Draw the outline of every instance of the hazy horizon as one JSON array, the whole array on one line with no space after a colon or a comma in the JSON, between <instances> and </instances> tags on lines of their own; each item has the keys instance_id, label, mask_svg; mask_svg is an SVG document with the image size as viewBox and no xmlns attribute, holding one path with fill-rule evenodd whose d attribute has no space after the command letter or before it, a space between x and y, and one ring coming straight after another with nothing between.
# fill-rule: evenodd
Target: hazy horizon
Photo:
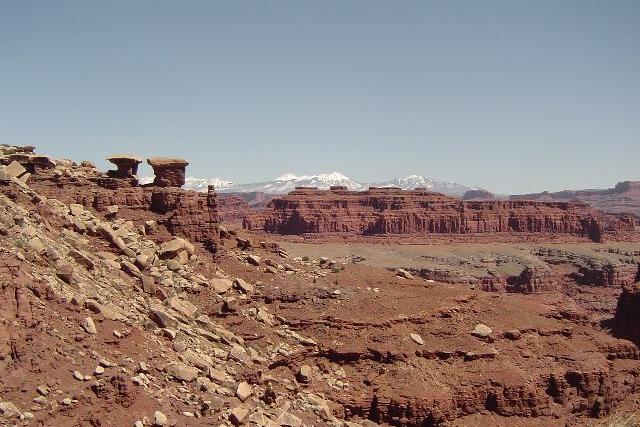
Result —
<instances>
[{"instance_id":1,"label":"hazy horizon","mask_svg":"<svg viewBox=\"0 0 640 427\"><path fill-rule=\"evenodd\" d=\"M0 143L37 146L39 151L58 157L95 161L101 169L109 168L104 158L116 152L132 152L143 157L166 155L189 159L188 176L207 178L217 177L240 183L265 181L289 172L308 175L338 171L359 182L374 182L415 174L482 188L501 194L611 187L620 181L640 179L640 1L472 1L426 2L422 1L230 2L212 1L60 2L0 0ZM143 165L140 175L151 175L150 167Z\"/></svg>"}]
</instances>

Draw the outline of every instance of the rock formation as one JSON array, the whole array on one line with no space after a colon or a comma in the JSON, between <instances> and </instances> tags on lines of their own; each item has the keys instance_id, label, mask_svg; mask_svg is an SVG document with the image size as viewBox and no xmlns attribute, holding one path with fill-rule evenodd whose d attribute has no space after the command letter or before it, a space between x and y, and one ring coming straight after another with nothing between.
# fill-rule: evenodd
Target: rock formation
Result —
<instances>
[{"instance_id":1,"label":"rock formation","mask_svg":"<svg viewBox=\"0 0 640 427\"><path fill-rule=\"evenodd\" d=\"M185 167L189 164L186 160L177 158L155 157L147 159L148 164L152 166L155 176L154 185L161 187L182 187L185 182Z\"/></svg>"},{"instance_id":2,"label":"rock formation","mask_svg":"<svg viewBox=\"0 0 640 427\"><path fill-rule=\"evenodd\" d=\"M491 200L495 199L495 195L487 190L478 189L476 190L469 190L464 193L462 197L463 200Z\"/></svg>"},{"instance_id":3,"label":"rock formation","mask_svg":"<svg viewBox=\"0 0 640 427\"><path fill-rule=\"evenodd\" d=\"M238 195L224 195L219 197L219 213L221 222L229 224L241 224L251 210L247 201Z\"/></svg>"},{"instance_id":4,"label":"rock formation","mask_svg":"<svg viewBox=\"0 0 640 427\"><path fill-rule=\"evenodd\" d=\"M553 290L555 287L556 280L553 276L552 271L548 268L527 266L521 273L520 275L512 280L508 289L513 292L530 293Z\"/></svg>"},{"instance_id":5,"label":"rock formation","mask_svg":"<svg viewBox=\"0 0 640 427\"><path fill-rule=\"evenodd\" d=\"M118 178L131 178L137 176L138 166L142 160L136 156L128 154L119 154L117 155L113 155L107 158L108 161L116 165L117 169L116 171L109 171L106 173L110 176Z\"/></svg>"},{"instance_id":6,"label":"rock formation","mask_svg":"<svg viewBox=\"0 0 640 427\"><path fill-rule=\"evenodd\" d=\"M613 332L618 337L628 339L640 346L640 282L636 284L624 287L622 293L619 298L613 323Z\"/></svg>"},{"instance_id":7,"label":"rock formation","mask_svg":"<svg viewBox=\"0 0 640 427\"><path fill-rule=\"evenodd\" d=\"M606 213L617 214L631 214L640 219L640 181L624 181L616 184L614 188L605 189L583 190L568 190L557 192L544 192L510 196L511 199L523 200L556 201L563 201L578 200L587 203L596 208Z\"/></svg>"},{"instance_id":8,"label":"rock formation","mask_svg":"<svg viewBox=\"0 0 640 427\"><path fill-rule=\"evenodd\" d=\"M114 164L118 165L119 170L105 174L93 169L69 168L65 174L55 170L42 170L35 175L31 185L47 197L55 197L68 203L75 203L107 214L108 208L116 206L129 212L141 221L152 220L165 227L169 234L181 236L197 242L203 243L214 251L219 237L217 198L214 188L210 187L207 193L183 190L177 187L180 173L184 176L185 162L174 159L151 161L158 166L156 179L161 185L152 184L141 187L133 176L138 160L133 156L126 155L112 157Z\"/></svg>"},{"instance_id":9,"label":"rock formation","mask_svg":"<svg viewBox=\"0 0 640 427\"><path fill-rule=\"evenodd\" d=\"M287 196L273 199L265 211L248 216L244 222L245 228L252 230L261 229L268 232L286 234L325 233L348 233L356 235L393 235L466 234L523 233L555 233L585 236L595 241L600 241L604 232L602 218L598 212L579 202L539 202L524 200L463 201L459 199L423 190L401 190L394 188L372 188L363 192L348 191L340 188L327 191L307 188L298 188Z\"/></svg>"},{"instance_id":10,"label":"rock formation","mask_svg":"<svg viewBox=\"0 0 640 427\"><path fill-rule=\"evenodd\" d=\"M437 285L409 272L318 255L299 257L292 247L291 256L274 241L252 242L242 230L228 235L232 248L221 246L222 257L213 257L198 242L214 236L219 212L214 188L203 194L170 187L140 186L129 178L109 177L89 165L51 159L56 167L38 169L27 184L19 180L26 174L7 157L12 151L0 149L0 162L10 179L0 183L0 425L187 426L242 425L302 427L316 425L345 427L465 425L584 425L619 409L640 411L640 351L631 341L614 338L596 324L613 308L617 289L591 286L572 296L556 288L543 298L515 293L494 296L477 288ZM358 226L358 217L388 220L390 229L405 231L423 218L442 218L440 230L466 230L471 207L456 200L435 195L406 197L395 190L372 190L373 195L329 200L310 198L300 210L305 216L334 206L341 216L335 223ZM567 228L581 217L582 207L529 206L512 215L519 219L561 218ZM637 337L637 291L625 291L615 328L622 337ZM621 245L584 245L614 264L640 257L637 243ZM487 271L491 258L515 272L515 254L490 254L460 260ZM546 271L530 269L519 275L524 292L536 292L552 278ZM415 218L405 223L397 209L406 209ZM500 216L513 206L491 205ZM487 229L501 223L486 213ZM376 245L386 257L389 246ZM324 255L336 255L332 244Z\"/></svg>"}]
</instances>

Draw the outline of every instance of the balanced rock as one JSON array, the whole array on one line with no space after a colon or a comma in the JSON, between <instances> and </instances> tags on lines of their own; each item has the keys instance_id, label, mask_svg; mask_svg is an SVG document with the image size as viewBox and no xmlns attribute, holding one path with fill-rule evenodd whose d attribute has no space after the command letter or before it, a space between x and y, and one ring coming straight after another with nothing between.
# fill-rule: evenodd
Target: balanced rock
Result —
<instances>
[{"instance_id":1,"label":"balanced rock","mask_svg":"<svg viewBox=\"0 0 640 427\"><path fill-rule=\"evenodd\" d=\"M178 158L154 157L148 159L147 163L152 166L155 176L153 184L160 187L182 187L185 182L185 171L186 167L189 163L186 160Z\"/></svg>"},{"instance_id":2,"label":"balanced rock","mask_svg":"<svg viewBox=\"0 0 640 427\"><path fill-rule=\"evenodd\" d=\"M117 171L108 171L108 175L113 177L122 178L129 178L137 176L138 166L142 161L141 159L134 155L128 154L116 154L105 159L117 166Z\"/></svg>"}]
</instances>

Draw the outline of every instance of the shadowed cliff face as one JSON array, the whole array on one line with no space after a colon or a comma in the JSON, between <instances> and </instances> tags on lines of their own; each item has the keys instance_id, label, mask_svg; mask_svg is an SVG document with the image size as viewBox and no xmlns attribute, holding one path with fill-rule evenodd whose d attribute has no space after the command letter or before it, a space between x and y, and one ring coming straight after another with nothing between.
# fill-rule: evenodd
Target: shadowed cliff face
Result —
<instances>
[{"instance_id":1,"label":"shadowed cliff face","mask_svg":"<svg viewBox=\"0 0 640 427\"><path fill-rule=\"evenodd\" d=\"M614 319L613 330L615 335L620 338L628 339L640 346L640 282L636 284L624 287L617 304L616 313ZM637 274L640 275L640 267Z\"/></svg>"},{"instance_id":2,"label":"shadowed cliff face","mask_svg":"<svg viewBox=\"0 0 640 427\"><path fill-rule=\"evenodd\" d=\"M243 224L249 229L262 229L268 232L284 234L323 233L349 233L361 235L408 234L470 234L474 233L489 234L510 232L521 233L564 233L585 236L600 242L604 230L602 217L598 212L579 202L540 202L525 200L512 200L468 201L420 190L405 191L397 189L373 189L363 192L356 192L341 190L323 191L311 189L299 189L282 198L272 199L265 212L249 215Z\"/></svg>"}]
</instances>

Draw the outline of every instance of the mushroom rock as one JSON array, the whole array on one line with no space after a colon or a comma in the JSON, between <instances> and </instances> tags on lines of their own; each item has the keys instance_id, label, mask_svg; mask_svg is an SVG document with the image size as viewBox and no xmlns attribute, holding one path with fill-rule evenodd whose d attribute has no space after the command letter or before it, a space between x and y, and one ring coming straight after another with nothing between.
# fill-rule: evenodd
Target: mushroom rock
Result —
<instances>
[{"instance_id":1,"label":"mushroom rock","mask_svg":"<svg viewBox=\"0 0 640 427\"><path fill-rule=\"evenodd\" d=\"M143 161L135 155L127 154L116 154L105 159L116 165L117 169L116 171L111 170L107 172L108 176L119 178L129 178L137 176L138 165Z\"/></svg>"},{"instance_id":2,"label":"mushroom rock","mask_svg":"<svg viewBox=\"0 0 640 427\"><path fill-rule=\"evenodd\" d=\"M147 163L152 166L155 175L154 184L155 186L164 187L182 187L185 182L185 171L186 167L189 163L186 160L178 158L155 157L147 159Z\"/></svg>"}]
</instances>

